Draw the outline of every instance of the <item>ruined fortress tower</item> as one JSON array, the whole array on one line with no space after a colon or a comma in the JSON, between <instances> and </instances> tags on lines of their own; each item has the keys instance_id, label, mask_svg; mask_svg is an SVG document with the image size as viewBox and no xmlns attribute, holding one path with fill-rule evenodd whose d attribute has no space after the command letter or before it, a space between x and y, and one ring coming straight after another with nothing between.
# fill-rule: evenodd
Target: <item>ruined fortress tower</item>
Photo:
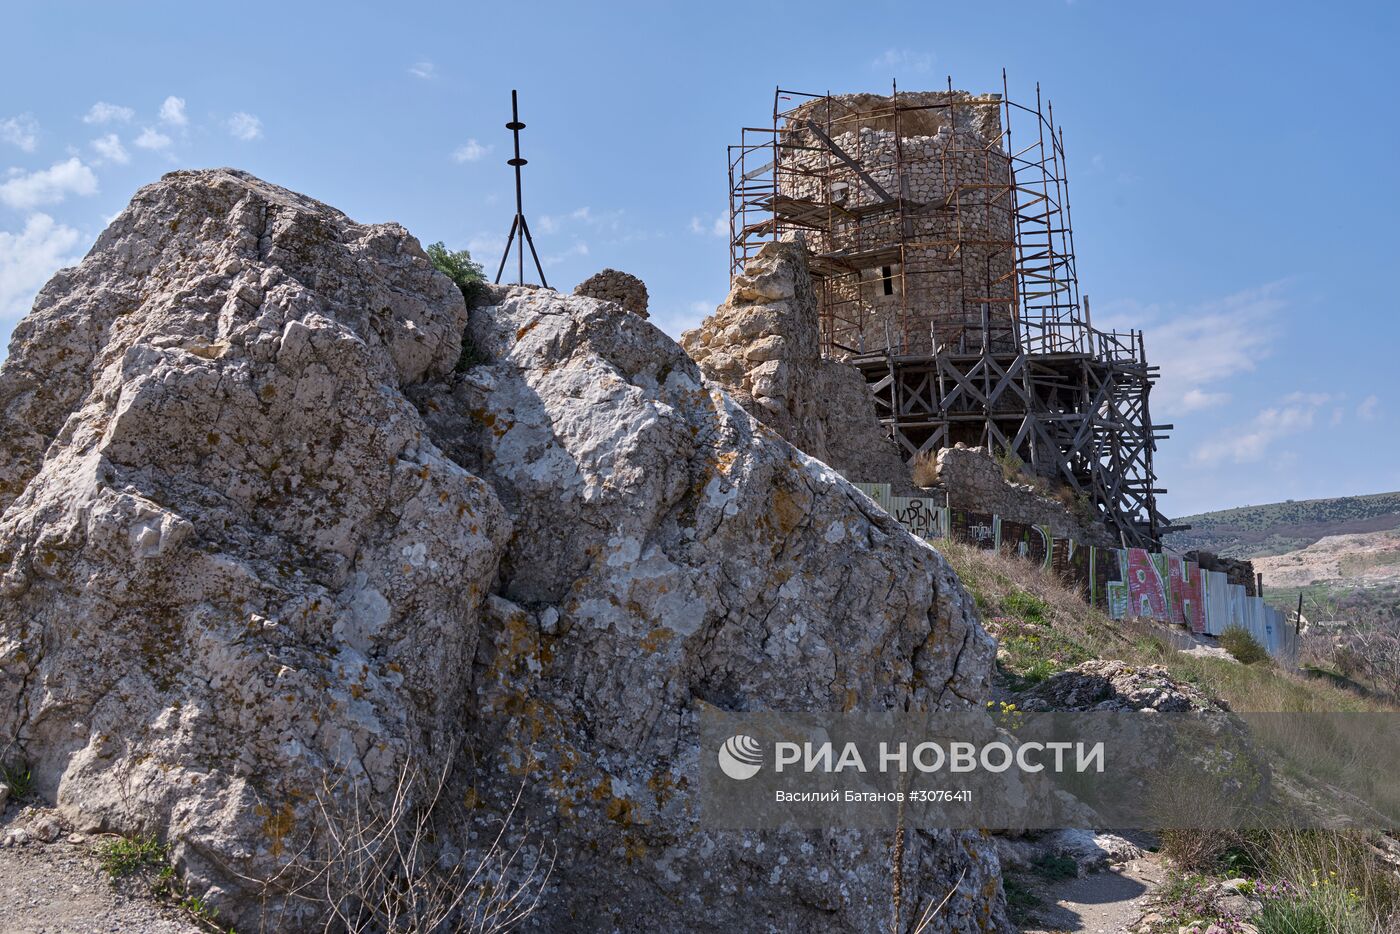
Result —
<instances>
[{"instance_id":1,"label":"ruined fortress tower","mask_svg":"<svg viewBox=\"0 0 1400 934\"><path fill-rule=\"evenodd\" d=\"M858 367L874 395L880 420L909 461L960 442L1017 457L1031 470L1094 504L1114 536L1129 545L1154 546L1170 525L1157 511L1152 455L1167 426L1152 425L1147 402L1156 369L1147 363L1142 333L1095 330L1077 279L1063 138L1037 88L1034 106L1011 102L1004 93L976 95L958 90L829 95L776 91L771 126L743 128L741 143L730 147L731 273L740 273L765 242L797 240L805 244L817 301L822 356Z\"/></svg>"}]
</instances>

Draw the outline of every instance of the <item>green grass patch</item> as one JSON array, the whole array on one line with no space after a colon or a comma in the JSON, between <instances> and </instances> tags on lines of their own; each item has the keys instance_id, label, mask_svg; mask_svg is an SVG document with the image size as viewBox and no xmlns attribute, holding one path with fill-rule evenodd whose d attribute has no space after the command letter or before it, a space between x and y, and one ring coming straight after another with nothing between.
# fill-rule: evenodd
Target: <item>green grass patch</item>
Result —
<instances>
[{"instance_id":1,"label":"green grass patch","mask_svg":"<svg viewBox=\"0 0 1400 934\"><path fill-rule=\"evenodd\" d=\"M17 800L26 798L33 792L34 784L32 770L22 765L0 767L0 782L8 786L11 796Z\"/></svg>"},{"instance_id":2,"label":"green grass patch","mask_svg":"<svg viewBox=\"0 0 1400 934\"><path fill-rule=\"evenodd\" d=\"M157 869L168 864L167 847L151 836L130 838L120 837L102 841L96 848L96 855L102 868L113 881L130 876L147 869Z\"/></svg>"},{"instance_id":3,"label":"green grass patch","mask_svg":"<svg viewBox=\"0 0 1400 934\"><path fill-rule=\"evenodd\" d=\"M1048 622L1049 606L1045 601L1024 590L1017 589L1006 595L1001 601L1003 611L1010 615L1016 616L1028 623L1036 625L1044 625Z\"/></svg>"},{"instance_id":4,"label":"green grass patch","mask_svg":"<svg viewBox=\"0 0 1400 934\"><path fill-rule=\"evenodd\" d=\"M1044 904L1043 900L1029 884L1009 873L1003 876L1003 889L1005 894L1007 907L1011 920L1020 926L1031 920L1034 912Z\"/></svg>"},{"instance_id":5,"label":"green grass patch","mask_svg":"<svg viewBox=\"0 0 1400 934\"><path fill-rule=\"evenodd\" d=\"M113 837L102 841L93 850L100 865L113 884L129 879L136 879L145 883L153 897L173 905L206 929L232 932L232 928L221 927L217 922L218 910L204 898L187 892L181 883L170 860L168 845L160 842L152 835L133 837Z\"/></svg>"}]
</instances>

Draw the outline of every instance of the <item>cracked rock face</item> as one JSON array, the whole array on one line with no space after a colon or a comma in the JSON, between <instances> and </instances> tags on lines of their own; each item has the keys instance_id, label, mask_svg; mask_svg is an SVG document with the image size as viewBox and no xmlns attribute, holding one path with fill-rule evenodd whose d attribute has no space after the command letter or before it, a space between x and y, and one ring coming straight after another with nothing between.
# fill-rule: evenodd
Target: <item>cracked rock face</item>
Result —
<instances>
[{"instance_id":1,"label":"cracked rock face","mask_svg":"<svg viewBox=\"0 0 1400 934\"><path fill-rule=\"evenodd\" d=\"M766 432L659 330L615 305L543 290L497 290L496 304L470 312L402 227L357 224L329 207L231 170L174 173L141 191L80 266L57 275L19 327L0 377L0 739L34 766L38 786L76 827L168 836L180 871L232 921L257 927L259 886L312 840L314 794L329 773L347 776L372 800L384 800L404 762L454 770L485 827L524 789L512 831L546 837L561 857L534 919L542 927L874 930L891 917L889 833L743 834L706 832L698 815L698 708L834 710L980 703L994 651L948 565L829 469ZM914 833L905 847L904 918L949 894L946 931L1005 930L995 850L977 834ZM272 927L315 927L314 908L280 906ZM464 330L485 362L454 374Z\"/></svg>"}]
</instances>

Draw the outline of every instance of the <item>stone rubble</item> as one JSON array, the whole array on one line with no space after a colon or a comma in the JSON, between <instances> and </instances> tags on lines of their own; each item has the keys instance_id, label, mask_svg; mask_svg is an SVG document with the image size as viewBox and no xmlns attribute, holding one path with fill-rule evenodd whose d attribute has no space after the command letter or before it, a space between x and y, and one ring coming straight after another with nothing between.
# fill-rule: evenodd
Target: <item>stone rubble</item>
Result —
<instances>
[{"instance_id":1,"label":"stone rubble","mask_svg":"<svg viewBox=\"0 0 1400 934\"><path fill-rule=\"evenodd\" d=\"M1053 675L1018 697L1019 707L1028 712L1084 712L1088 711L1227 712L1228 708L1223 702L1209 697L1193 685L1173 679L1165 667L1157 665L1135 666L1116 660L1091 660Z\"/></svg>"},{"instance_id":2,"label":"stone rubble","mask_svg":"<svg viewBox=\"0 0 1400 934\"><path fill-rule=\"evenodd\" d=\"M1108 531L1101 521L1095 521L1092 515L1080 515L1058 500L1047 496L1033 484L1008 481L1000 464L982 447L968 447L959 443L938 450L933 466L936 479L928 488L946 493L950 507L991 514L1020 523L1048 526L1055 537L1073 540L1078 543L1103 547L1117 547L1121 544Z\"/></svg>"}]
</instances>

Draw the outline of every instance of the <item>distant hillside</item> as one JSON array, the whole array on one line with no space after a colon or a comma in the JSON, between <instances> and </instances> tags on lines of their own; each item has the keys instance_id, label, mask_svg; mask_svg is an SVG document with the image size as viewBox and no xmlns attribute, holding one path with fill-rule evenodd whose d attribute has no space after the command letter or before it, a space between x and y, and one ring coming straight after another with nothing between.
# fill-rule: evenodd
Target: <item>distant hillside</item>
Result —
<instances>
[{"instance_id":1,"label":"distant hillside","mask_svg":"<svg viewBox=\"0 0 1400 934\"><path fill-rule=\"evenodd\" d=\"M1248 558L1281 554L1302 549L1328 536L1381 531L1400 528L1400 491L1370 495L1298 501L1243 507L1184 517L1176 521L1193 526L1190 530L1168 536L1167 543L1176 550L1204 549L1229 557Z\"/></svg>"},{"instance_id":2,"label":"distant hillside","mask_svg":"<svg viewBox=\"0 0 1400 934\"><path fill-rule=\"evenodd\" d=\"M1301 592L1306 617L1312 620L1342 620L1354 622L1378 622L1400 616L1400 491L1373 495L1288 502L1238 508L1182 518L1193 529L1167 537L1167 545L1178 550L1203 549L1232 557L1253 559L1265 582L1265 599L1282 609L1294 608Z\"/></svg>"}]
</instances>

